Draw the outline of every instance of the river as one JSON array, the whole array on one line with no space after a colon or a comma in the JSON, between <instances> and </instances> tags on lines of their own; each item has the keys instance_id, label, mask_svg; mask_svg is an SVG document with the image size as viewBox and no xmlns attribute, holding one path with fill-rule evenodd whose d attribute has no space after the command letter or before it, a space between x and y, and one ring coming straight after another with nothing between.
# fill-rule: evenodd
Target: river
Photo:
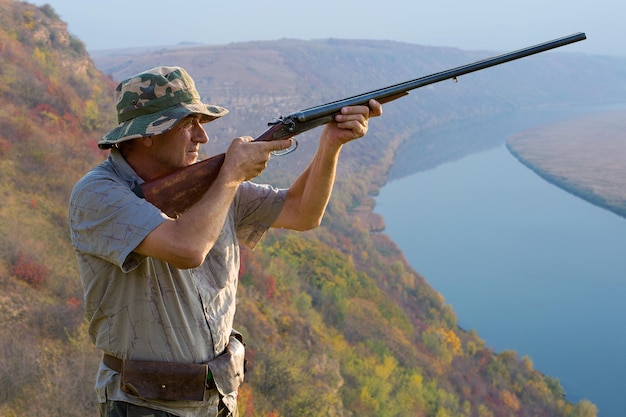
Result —
<instances>
[{"instance_id":1,"label":"river","mask_svg":"<svg viewBox=\"0 0 626 417\"><path fill-rule=\"evenodd\" d=\"M388 183L377 198L376 212L385 217L386 232L401 248L410 264L439 292L457 313L459 325L466 329L475 329L483 340L496 351L515 350L520 357L528 355L538 370L559 380L571 402L586 398L598 406L600 417L624 417L626 413L626 362L623 357L626 347L626 220L610 212L592 205L548 183L521 164L502 145Z\"/></svg>"}]
</instances>

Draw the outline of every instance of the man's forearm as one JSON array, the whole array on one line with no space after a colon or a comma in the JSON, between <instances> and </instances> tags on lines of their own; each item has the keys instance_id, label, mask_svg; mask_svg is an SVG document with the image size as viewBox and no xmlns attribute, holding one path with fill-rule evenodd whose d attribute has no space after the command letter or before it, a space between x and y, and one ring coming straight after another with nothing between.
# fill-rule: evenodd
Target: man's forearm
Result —
<instances>
[{"instance_id":1,"label":"man's forearm","mask_svg":"<svg viewBox=\"0 0 626 417\"><path fill-rule=\"evenodd\" d=\"M296 230L307 230L317 227L321 222L331 195L335 179L339 155L342 146L331 142L322 140L318 149L310 164L289 188L285 205L279 216L272 226Z\"/></svg>"},{"instance_id":2,"label":"man's forearm","mask_svg":"<svg viewBox=\"0 0 626 417\"><path fill-rule=\"evenodd\" d=\"M135 250L136 252L165 261L178 268L185 269L199 266L215 243L223 227L230 206L238 188L239 183L230 181L222 181L219 176L202 198L176 219L168 219L149 234Z\"/></svg>"}]
</instances>

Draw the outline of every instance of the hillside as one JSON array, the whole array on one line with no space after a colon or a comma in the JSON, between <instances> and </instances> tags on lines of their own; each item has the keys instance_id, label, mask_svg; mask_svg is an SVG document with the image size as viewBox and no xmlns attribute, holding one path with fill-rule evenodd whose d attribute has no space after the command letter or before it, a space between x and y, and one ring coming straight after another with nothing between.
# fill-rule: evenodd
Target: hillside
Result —
<instances>
[{"instance_id":1,"label":"hillside","mask_svg":"<svg viewBox=\"0 0 626 417\"><path fill-rule=\"evenodd\" d=\"M626 111L621 111L605 112L574 120L546 125L525 131L508 139L507 147L516 158L546 180L598 206L613 212L626 218L626 166L624 162L626 155Z\"/></svg>"},{"instance_id":2,"label":"hillside","mask_svg":"<svg viewBox=\"0 0 626 417\"><path fill-rule=\"evenodd\" d=\"M25 3L0 0L0 143L0 254L0 416L18 416L32 414L62 415L67 404L76 404L76 409L65 415L80 415L86 409L95 407L92 391L83 389L92 375L99 354L93 350L82 330L82 294L67 229L67 203L71 187L87 168L105 156L97 149L95 140L114 120L109 114L113 104L109 93L115 84L95 68L82 42L67 33L67 27L49 6L38 8Z\"/></svg>"},{"instance_id":3,"label":"hillside","mask_svg":"<svg viewBox=\"0 0 626 417\"><path fill-rule=\"evenodd\" d=\"M322 228L310 233L272 232L254 252L244 250L236 327L246 335L251 372L241 392L241 416L334 416L595 417L595 407L587 401L570 404L557 380L534 369L531 357L519 358L514 351L494 353L475 332L459 328L454 312L417 272L411 269L394 243L381 232L382 220L371 215L372 197L386 180L402 143L420 142L419 132L459 121L478 120L531 107L558 107L579 103L603 103L619 99L624 94L624 62L566 54L553 54L462 78L459 82L431 86L386 107L384 116L374 122L367 140L346 148L341 161L340 179ZM116 80L149 66L164 64L184 65L194 77L205 100L229 107L231 115L206 126L215 143L204 150L212 154L236 135L260 133L271 118L290 111L416 77L485 57L483 53L385 42L329 40L307 42L294 40L158 50L139 55L115 51L95 58L98 70L80 42L68 34L66 26L49 6L36 7L23 2L0 0L0 172L3 203L0 207L0 313L0 415L23 416L38 414L72 416L97 415L92 381L101 355L90 346L82 316L82 291L66 225L67 200L73 183L90 167L107 156L95 147L95 140L114 124L112 94ZM300 138L301 148L290 157L274 158L262 179L286 185L311 156L315 133ZM473 150L465 144L451 143L450 156ZM421 150L437 145L420 143ZM602 71L603 77L589 77Z\"/></svg>"}]
</instances>

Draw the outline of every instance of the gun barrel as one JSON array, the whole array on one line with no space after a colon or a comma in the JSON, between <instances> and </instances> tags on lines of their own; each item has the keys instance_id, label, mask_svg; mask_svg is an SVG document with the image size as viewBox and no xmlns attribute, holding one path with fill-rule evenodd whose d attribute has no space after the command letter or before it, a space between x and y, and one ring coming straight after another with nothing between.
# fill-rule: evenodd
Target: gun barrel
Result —
<instances>
[{"instance_id":1,"label":"gun barrel","mask_svg":"<svg viewBox=\"0 0 626 417\"><path fill-rule=\"evenodd\" d=\"M380 100L431 84L463 75L539 53L563 46L586 39L586 34L581 32L515 51L507 53L437 73L358 95L302 110L287 116L302 123L339 112L342 107L367 104L371 99Z\"/></svg>"}]
</instances>

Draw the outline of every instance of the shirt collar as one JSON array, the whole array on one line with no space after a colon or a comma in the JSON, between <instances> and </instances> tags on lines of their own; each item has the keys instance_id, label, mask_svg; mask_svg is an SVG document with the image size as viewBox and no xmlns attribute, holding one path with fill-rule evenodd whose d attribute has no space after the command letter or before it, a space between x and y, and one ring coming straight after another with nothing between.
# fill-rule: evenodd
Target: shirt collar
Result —
<instances>
[{"instance_id":1,"label":"shirt collar","mask_svg":"<svg viewBox=\"0 0 626 417\"><path fill-rule=\"evenodd\" d=\"M109 158L108 158L111 165L116 172L121 178L140 184L144 182L137 174L124 158L120 152L117 148L113 147L111 150Z\"/></svg>"},{"instance_id":2,"label":"shirt collar","mask_svg":"<svg viewBox=\"0 0 626 417\"><path fill-rule=\"evenodd\" d=\"M121 153L116 147L112 147L108 160L112 168L120 178L127 182L134 193L143 199L144 196L140 186L145 182L142 178L137 175L137 174L124 158Z\"/></svg>"}]
</instances>

